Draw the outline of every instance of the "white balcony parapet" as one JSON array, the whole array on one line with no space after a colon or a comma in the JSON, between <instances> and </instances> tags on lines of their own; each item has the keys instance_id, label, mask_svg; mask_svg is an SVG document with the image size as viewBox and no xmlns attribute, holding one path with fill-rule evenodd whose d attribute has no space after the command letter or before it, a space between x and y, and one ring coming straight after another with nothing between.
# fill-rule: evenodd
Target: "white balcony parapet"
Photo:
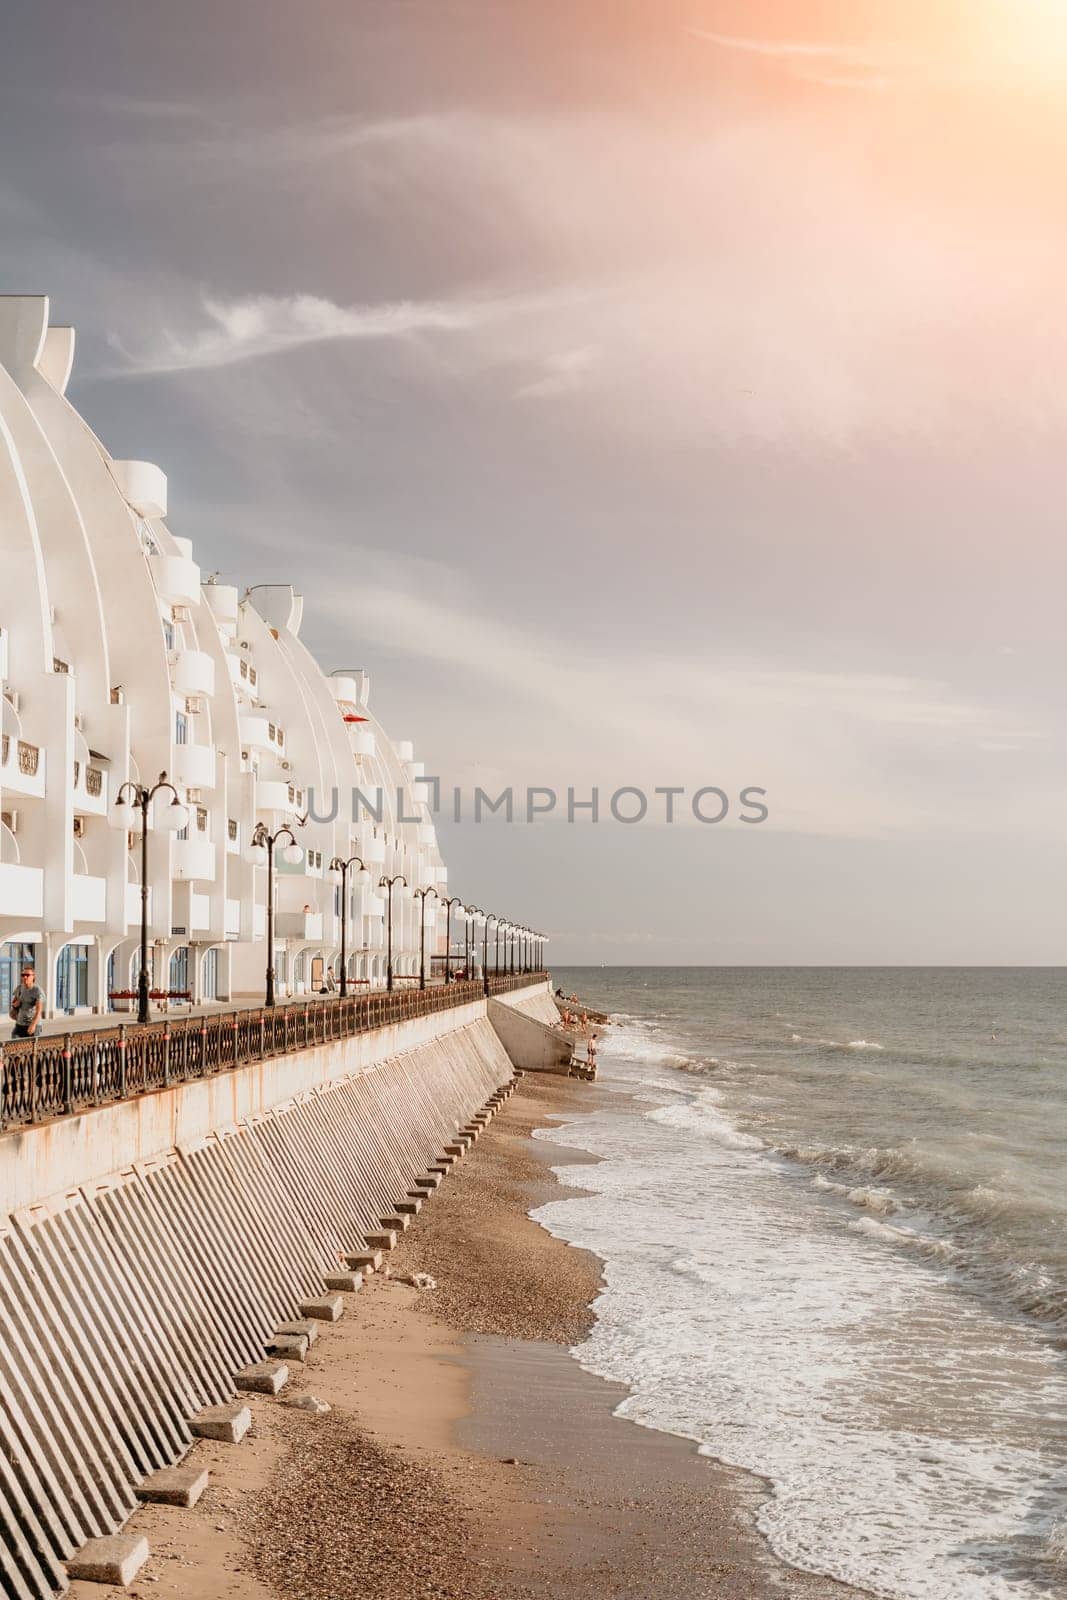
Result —
<instances>
[{"instance_id":1,"label":"white balcony parapet","mask_svg":"<svg viewBox=\"0 0 1067 1600\"><path fill-rule=\"evenodd\" d=\"M75 760L72 775L74 794L74 807L76 812L97 815L106 815L108 802L108 777L103 768L79 758Z\"/></svg>"},{"instance_id":2,"label":"white balcony parapet","mask_svg":"<svg viewBox=\"0 0 1067 1600\"><path fill-rule=\"evenodd\" d=\"M376 744L374 732L370 728L356 726L352 730L350 736L351 749L354 755L373 757L376 752Z\"/></svg>"},{"instance_id":3,"label":"white balcony parapet","mask_svg":"<svg viewBox=\"0 0 1067 1600\"><path fill-rule=\"evenodd\" d=\"M75 922L104 922L106 918L106 878L76 873L71 878L71 913Z\"/></svg>"},{"instance_id":4,"label":"white balcony parapet","mask_svg":"<svg viewBox=\"0 0 1067 1600\"><path fill-rule=\"evenodd\" d=\"M173 746L173 752L171 776L176 783L191 788L213 789L216 785L216 753L214 745L184 744Z\"/></svg>"},{"instance_id":5,"label":"white balcony parapet","mask_svg":"<svg viewBox=\"0 0 1067 1600\"><path fill-rule=\"evenodd\" d=\"M321 913L288 912L282 911L275 914L275 933L277 938L294 938L312 941L321 940L323 936L323 918Z\"/></svg>"},{"instance_id":6,"label":"white balcony parapet","mask_svg":"<svg viewBox=\"0 0 1067 1600\"><path fill-rule=\"evenodd\" d=\"M215 685L214 659L206 652L193 649L177 650L172 657L172 686L178 694L213 696Z\"/></svg>"},{"instance_id":7,"label":"white balcony parapet","mask_svg":"<svg viewBox=\"0 0 1067 1600\"><path fill-rule=\"evenodd\" d=\"M267 717L256 715L242 715L239 719L239 730L242 743L247 746L263 750L276 749L274 737L270 733L271 725Z\"/></svg>"},{"instance_id":8,"label":"white balcony parapet","mask_svg":"<svg viewBox=\"0 0 1067 1600\"><path fill-rule=\"evenodd\" d=\"M0 734L0 786L4 791L21 795L43 797L45 790L45 751L31 742L11 734Z\"/></svg>"},{"instance_id":9,"label":"white balcony parapet","mask_svg":"<svg viewBox=\"0 0 1067 1600\"><path fill-rule=\"evenodd\" d=\"M157 592L164 601L171 603L196 604L200 598L200 568L195 562L184 557L154 554L147 557Z\"/></svg>"},{"instance_id":10,"label":"white balcony parapet","mask_svg":"<svg viewBox=\"0 0 1067 1600\"><path fill-rule=\"evenodd\" d=\"M116 461L111 462L112 473L121 493L133 510L141 517L154 520L167 516L167 478L160 468L152 463L132 460Z\"/></svg>"},{"instance_id":11,"label":"white balcony parapet","mask_svg":"<svg viewBox=\"0 0 1067 1600\"><path fill-rule=\"evenodd\" d=\"M178 879L213 882L216 875L216 852L214 842L204 836L191 836L186 839L176 839L174 843L174 853L172 862L174 877Z\"/></svg>"},{"instance_id":12,"label":"white balcony parapet","mask_svg":"<svg viewBox=\"0 0 1067 1600\"><path fill-rule=\"evenodd\" d=\"M6 917L40 919L43 913L43 869L39 867L25 866L12 863L0 863L0 914Z\"/></svg>"},{"instance_id":13,"label":"white balcony parapet","mask_svg":"<svg viewBox=\"0 0 1067 1600\"><path fill-rule=\"evenodd\" d=\"M191 890L190 895L190 918L189 925L191 933L206 931L210 925L210 898L206 895Z\"/></svg>"},{"instance_id":14,"label":"white balcony parapet","mask_svg":"<svg viewBox=\"0 0 1067 1600\"><path fill-rule=\"evenodd\" d=\"M211 612L220 631L230 636L236 635L238 620L238 591L236 587L208 582L202 587L202 599Z\"/></svg>"},{"instance_id":15,"label":"white balcony parapet","mask_svg":"<svg viewBox=\"0 0 1067 1600\"><path fill-rule=\"evenodd\" d=\"M240 901L236 899L226 898L224 909L224 927L225 937L229 940L234 940L240 937L241 919L241 910Z\"/></svg>"}]
</instances>

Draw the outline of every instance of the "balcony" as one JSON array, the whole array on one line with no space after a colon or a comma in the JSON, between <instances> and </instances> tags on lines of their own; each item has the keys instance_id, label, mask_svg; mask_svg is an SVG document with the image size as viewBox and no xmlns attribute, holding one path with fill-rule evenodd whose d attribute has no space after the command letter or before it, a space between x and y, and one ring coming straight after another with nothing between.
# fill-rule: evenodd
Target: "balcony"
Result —
<instances>
[{"instance_id":1,"label":"balcony","mask_svg":"<svg viewBox=\"0 0 1067 1600\"><path fill-rule=\"evenodd\" d=\"M45 753L37 746L12 734L5 733L0 736L0 786L7 792L28 796L43 797L45 790Z\"/></svg>"},{"instance_id":2,"label":"balcony","mask_svg":"<svg viewBox=\"0 0 1067 1600\"><path fill-rule=\"evenodd\" d=\"M323 934L323 917L321 913L290 912L275 912L275 938L294 938L312 941L322 940Z\"/></svg>"},{"instance_id":3,"label":"balcony","mask_svg":"<svg viewBox=\"0 0 1067 1600\"><path fill-rule=\"evenodd\" d=\"M191 933L204 932L210 928L210 900L208 896L190 890L189 928Z\"/></svg>"},{"instance_id":4,"label":"balcony","mask_svg":"<svg viewBox=\"0 0 1067 1600\"><path fill-rule=\"evenodd\" d=\"M208 582L204 587L202 598L211 612L221 632L229 636L236 636L239 597L236 587Z\"/></svg>"},{"instance_id":5,"label":"balcony","mask_svg":"<svg viewBox=\"0 0 1067 1600\"><path fill-rule=\"evenodd\" d=\"M197 604L200 598L200 568L195 562L184 557L155 554L147 557L148 563L157 592L164 601L173 604Z\"/></svg>"},{"instance_id":6,"label":"balcony","mask_svg":"<svg viewBox=\"0 0 1067 1600\"><path fill-rule=\"evenodd\" d=\"M368 868L383 865L385 860L385 841L383 837L369 836L361 839L357 838L354 848L354 853L360 857Z\"/></svg>"},{"instance_id":7,"label":"balcony","mask_svg":"<svg viewBox=\"0 0 1067 1600\"><path fill-rule=\"evenodd\" d=\"M135 512L146 519L156 519L167 516L167 477L154 463L130 460L123 461L115 460L111 464L112 473L121 493Z\"/></svg>"},{"instance_id":8,"label":"balcony","mask_svg":"<svg viewBox=\"0 0 1067 1600\"><path fill-rule=\"evenodd\" d=\"M0 863L0 915L9 918L41 919L43 913L43 869L10 863Z\"/></svg>"},{"instance_id":9,"label":"balcony","mask_svg":"<svg viewBox=\"0 0 1067 1600\"><path fill-rule=\"evenodd\" d=\"M357 756L372 757L376 754L375 734L370 729L357 727L352 729L350 733L350 744L353 754Z\"/></svg>"},{"instance_id":10,"label":"balcony","mask_svg":"<svg viewBox=\"0 0 1067 1600\"><path fill-rule=\"evenodd\" d=\"M184 744L173 746L171 777L177 783L186 787L212 789L216 786L216 752L213 745Z\"/></svg>"},{"instance_id":11,"label":"balcony","mask_svg":"<svg viewBox=\"0 0 1067 1600\"><path fill-rule=\"evenodd\" d=\"M78 813L106 815L108 793L107 776L102 769L77 758L73 764L74 809Z\"/></svg>"},{"instance_id":12,"label":"balcony","mask_svg":"<svg viewBox=\"0 0 1067 1600\"><path fill-rule=\"evenodd\" d=\"M75 873L71 880L71 914L75 922L104 922L106 918L106 880L102 877Z\"/></svg>"},{"instance_id":13,"label":"balcony","mask_svg":"<svg viewBox=\"0 0 1067 1600\"><path fill-rule=\"evenodd\" d=\"M261 750L272 750L276 748L274 736L274 726L266 717L257 715L241 715L239 719L239 728L242 745Z\"/></svg>"},{"instance_id":14,"label":"balcony","mask_svg":"<svg viewBox=\"0 0 1067 1600\"><path fill-rule=\"evenodd\" d=\"M258 672L245 655L227 652L228 668L231 682L239 694L254 698L258 688Z\"/></svg>"},{"instance_id":15,"label":"balcony","mask_svg":"<svg viewBox=\"0 0 1067 1600\"><path fill-rule=\"evenodd\" d=\"M226 898L224 908L224 931L226 939L235 940L240 937L241 919L241 908L240 903L237 899Z\"/></svg>"},{"instance_id":16,"label":"balcony","mask_svg":"<svg viewBox=\"0 0 1067 1600\"><path fill-rule=\"evenodd\" d=\"M214 693L215 681L214 662L209 654L201 650L189 649L173 652L171 659L172 684L175 691L183 695L210 695Z\"/></svg>"},{"instance_id":17,"label":"balcony","mask_svg":"<svg viewBox=\"0 0 1067 1600\"><path fill-rule=\"evenodd\" d=\"M256 782L256 809L260 811L272 811L290 813L296 811L296 789L285 781L260 779Z\"/></svg>"},{"instance_id":18,"label":"balcony","mask_svg":"<svg viewBox=\"0 0 1067 1600\"><path fill-rule=\"evenodd\" d=\"M216 874L216 853L214 844L209 838L190 829L190 838L175 840L172 862L173 875L176 879L214 882Z\"/></svg>"}]
</instances>

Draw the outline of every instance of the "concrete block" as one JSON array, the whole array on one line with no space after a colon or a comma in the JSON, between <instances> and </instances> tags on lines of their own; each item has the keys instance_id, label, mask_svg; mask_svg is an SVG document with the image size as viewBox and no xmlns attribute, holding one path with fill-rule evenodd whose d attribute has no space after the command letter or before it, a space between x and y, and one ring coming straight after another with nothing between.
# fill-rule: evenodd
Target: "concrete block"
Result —
<instances>
[{"instance_id":1,"label":"concrete block","mask_svg":"<svg viewBox=\"0 0 1067 1600\"><path fill-rule=\"evenodd\" d=\"M289 1369L283 1361L267 1360L249 1366L237 1373L234 1381L238 1390L262 1393L277 1394L289 1380Z\"/></svg>"},{"instance_id":2,"label":"concrete block","mask_svg":"<svg viewBox=\"0 0 1067 1600\"><path fill-rule=\"evenodd\" d=\"M266 1348L275 1356L300 1363L306 1362L310 1341L304 1333L277 1333Z\"/></svg>"},{"instance_id":3,"label":"concrete block","mask_svg":"<svg viewBox=\"0 0 1067 1600\"><path fill-rule=\"evenodd\" d=\"M457 1159L461 1157L465 1154L469 1143L465 1140L457 1140L445 1146L445 1153L446 1157L450 1156Z\"/></svg>"},{"instance_id":4,"label":"concrete block","mask_svg":"<svg viewBox=\"0 0 1067 1600\"><path fill-rule=\"evenodd\" d=\"M441 1174L436 1172L431 1171L425 1176L414 1179L414 1188L428 1192L433 1192L440 1186L441 1178Z\"/></svg>"},{"instance_id":5,"label":"concrete block","mask_svg":"<svg viewBox=\"0 0 1067 1600\"><path fill-rule=\"evenodd\" d=\"M398 1235L406 1231L410 1225L411 1218L407 1215L395 1214L380 1219L380 1223L383 1230L394 1233Z\"/></svg>"},{"instance_id":6,"label":"concrete block","mask_svg":"<svg viewBox=\"0 0 1067 1600\"><path fill-rule=\"evenodd\" d=\"M331 1290L346 1292L356 1292L361 1288L363 1280L362 1272L358 1271L339 1273L326 1275L324 1279L325 1287Z\"/></svg>"},{"instance_id":7,"label":"concrete block","mask_svg":"<svg viewBox=\"0 0 1067 1600\"><path fill-rule=\"evenodd\" d=\"M126 1587L131 1583L149 1557L148 1540L142 1535L121 1534L90 1539L66 1565L71 1578Z\"/></svg>"},{"instance_id":8,"label":"concrete block","mask_svg":"<svg viewBox=\"0 0 1067 1600\"><path fill-rule=\"evenodd\" d=\"M318 1337L319 1329L317 1324L309 1320L299 1320L279 1325L275 1335L302 1337L306 1339L309 1346L313 1344Z\"/></svg>"},{"instance_id":9,"label":"concrete block","mask_svg":"<svg viewBox=\"0 0 1067 1600\"><path fill-rule=\"evenodd\" d=\"M377 1252L390 1251L396 1247L397 1241L397 1233L390 1231L367 1235L366 1242L371 1249Z\"/></svg>"},{"instance_id":10,"label":"concrete block","mask_svg":"<svg viewBox=\"0 0 1067 1600\"><path fill-rule=\"evenodd\" d=\"M344 1259L346 1264L349 1268L369 1273L380 1269L382 1264L382 1250L374 1249L366 1252L348 1255Z\"/></svg>"},{"instance_id":11,"label":"concrete block","mask_svg":"<svg viewBox=\"0 0 1067 1600\"><path fill-rule=\"evenodd\" d=\"M416 1216L421 1209L422 1198L416 1194L415 1196L396 1202L395 1207L396 1212L402 1216Z\"/></svg>"},{"instance_id":12,"label":"concrete block","mask_svg":"<svg viewBox=\"0 0 1067 1600\"><path fill-rule=\"evenodd\" d=\"M302 1316L320 1321L331 1322L339 1320L343 1314L343 1302L339 1294L301 1303L299 1308Z\"/></svg>"},{"instance_id":13,"label":"concrete block","mask_svg":"<svg viewBox=\"0 0 1067 1600\"><path fill-rule=\"evenodd\" d=\"M443 1177L448 1175L454 1162L454 1158L450 1157L441 1157L439 1161L432 1165L429 1169L430 1174Z\"/></svg>"},{"instance_id":14,"label":"concrete block","mask_svg":"<svg viewBox=\"0 0 1067 1600\"><path fill-rule=\"evenodd\" d=\"M238 1401L224 1405L204 1408L189 1424L193 1436L236 1443L246 1435L252 1424L252 1416L248 1406Z\"/></svg>"},{"instance_id":15,"label":"concrete block","mask_svg":"<svg viewBox=\"0 0 1067 1600\"><path fill-rule=\"evenodd\" d=\"M209 1483L209 1472L207 1468L186 1467L179 1466L157 1470L150 1474L135 1491L139 1500L188 1508L195 1506Z\"/></svg>"}]
</instances>

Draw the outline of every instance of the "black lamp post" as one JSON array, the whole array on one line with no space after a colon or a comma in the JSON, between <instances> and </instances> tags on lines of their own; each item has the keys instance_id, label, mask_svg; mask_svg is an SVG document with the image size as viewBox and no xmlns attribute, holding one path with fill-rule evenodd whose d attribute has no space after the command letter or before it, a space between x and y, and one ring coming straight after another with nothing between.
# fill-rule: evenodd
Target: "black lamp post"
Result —
<instances>
[{"instance_id":1,"label":"black lamp post","mask_svg":"<svg viewBox=\"0 0 1067 1600\"><path fill-rule=\"evenodd\" d=\"M392 877L382 877L378 885L387 889L387 991L391 992L394 988L394 981L392 951L392 905L394 885L399 882L407 888L407 879L401 874L397 874Z\"/></svg>"},{"instance_id":2,"label":"black lamp post","mask_svg":"<svg viewBox=\"0 0 1067 1600\"><path fill-rule=\"evenodd\" d=\"M505 951L505 971L506 969L506 936L508 925L503 919L497 919L497 925L494 946L494 975L499 976L501 968L501 943L503 935Z\"/></svg>"},{"instance_id":3,"label":"black lamp post","mask_svg":"<svg viewBox=\"0 0 1067 1600\"><path fill-rule=\"evenodd\" d=\"M158 792L167 791L171 793L169 831L180 831L187 815L187 809L164 771L151 788L129 780L120 787L115 802L117 806L134 805L141 810L141 885L140 970L138 984L138 1023L147 1024L150 1019L147 941L148 917L148 811L152 800ZM179 817L173 808L185 814Z\"/></svg>"},{"instance_id":4,"label":"black lamp post","mask_svg":"<svg viewBox=\"0 0 1067 1600\"><path fill-rule=\"evenodd\" d=\"M450 981L451 924L453 906L462 903L459 897L454 896L445 898L442 903L446 906L446 940L445 973L444 979L446 986Z\"/></svg>"},{"instance_id":5,"label":"black lamp post","mask_svg":"<svg viewBox=\"0 0 1067 1600\"><path fill-rule=\"evenodd\" d=\"M267 962L265 977L265 1005L272 1008L275 1004L274 925L275 879L274 870L274 850L277 842L287 839L286 858L291 861L299 861L303 856L303 850L298 844L292 831L286 824L271 834L263 822L258 822L250 840L249 854L253 864L260 864L259 850L265 850L267 873L267 916L266 920Z\"/></svg>"},{"instance_id":6,"label":"black lamp post","mask_svg":"<svg viewBox=\"0 0 1067 1600\"><path fill-rule=\"evenodd\" d=\"M367 870L363 861L359 856L354 855L344 861L334 856L330 863L330 872L340 876L341 898L341 946L340 963L341 967L339 987L340 998L344 998L347 993L347 966L346 941L348 913L347 881L349 869L356 864L364 875Z\"/></svg>"},{"instance_id":7,"label":"black lamp post","mask_svg":"<svg viewBox=\"0 0 1067 1600\"><path fill-rule=\"evenodd\" d=\"M430 886L412 891L420 900L420 962L419 985L420 990L426 990L425 961L426 899L430 894L439 899L436 889Z\"/></svg>"}]
</instances>

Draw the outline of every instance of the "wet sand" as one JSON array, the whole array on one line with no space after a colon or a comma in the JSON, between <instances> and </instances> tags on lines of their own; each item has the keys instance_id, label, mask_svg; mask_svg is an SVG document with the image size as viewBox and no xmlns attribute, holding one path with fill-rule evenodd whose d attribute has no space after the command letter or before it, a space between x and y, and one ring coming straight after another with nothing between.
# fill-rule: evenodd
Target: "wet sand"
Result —
<instances>
[{"instance_id":1,"label":"wet sand","mask_svg":"<svg viewBox=\"0 0 1067 1600\"><path fill-rule=\"evenodd\" d=\"M644 1597L648 1600L843 1600L856 1591L785 1568L773 1558L753 1526L765 1490L759 1480L702 1458L690 1442L636 1427L611 1415L625 1390L584 1373L567 1349L589 1329L601 1268L596 1258L554 1239L527 1217L529 1207L563 1191L548 1168L573 1161L573 1153L529 1137L556 1114L592 1107L601 1091L572 1081L528 1075L489 1130L425 1207L380 1276L346 1299L345 1319L326 1328L279 1398L251 1397L254 1431L239 1447L199 1443L188 1459L212 1467L212 1484L196 1509L143 1508L130 1525L148 1536L153 1555L128 1592L74 1583L75 1600L127 1593L163 1600L520 1600L530 1597ZM290 1409L284 1399L311 1393L332 1407L321 1417ZM397 1280L414 1271L432 1273L438 1287L420 1291Z\"/></svg>"}]
</instances>

